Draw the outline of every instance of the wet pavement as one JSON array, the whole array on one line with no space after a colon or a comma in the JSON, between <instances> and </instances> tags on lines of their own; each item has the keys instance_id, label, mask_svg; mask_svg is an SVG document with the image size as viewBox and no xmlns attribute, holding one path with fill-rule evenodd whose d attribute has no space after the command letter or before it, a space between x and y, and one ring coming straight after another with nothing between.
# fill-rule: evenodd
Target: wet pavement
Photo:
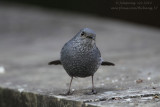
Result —
<instances>
[{"instance_id":1,"label":"wet pavement","mask_svg":"<svg viewBox=\"0 0 160 107\"><path fill-rule=\"evenodd\" d=\"M76 101L75 106L115 106L159 106L160 104L160 52L160 29L114 20L110 19L106 19L88 15L51 10L44 9L36 7L32 7L20 5L6 4L1 3L0 6L0 75L0 85L1 89L10 89L14 91L18 91L19 93L26 92L30 92L37 95L42 95L52 97L58 101L63 100L72 102ZM64 70L62 66L59 65L55 66L51 66L47 65L48 62L60 58L60 51L65 42L72 38L80 29L85 27L91 28L97 33L96 43L101 52L103 59L113 62L117 65L113 67L107 66L101 66L95 74L94 80L96 89L99 94L93 95L87 95L85 94L91 90L91 77L85 78L74 78L73 80L72 87L73 95L65 96L60 96L61 93L67 92L70 80L70 78Z\"/></svg>"}]
</instances>

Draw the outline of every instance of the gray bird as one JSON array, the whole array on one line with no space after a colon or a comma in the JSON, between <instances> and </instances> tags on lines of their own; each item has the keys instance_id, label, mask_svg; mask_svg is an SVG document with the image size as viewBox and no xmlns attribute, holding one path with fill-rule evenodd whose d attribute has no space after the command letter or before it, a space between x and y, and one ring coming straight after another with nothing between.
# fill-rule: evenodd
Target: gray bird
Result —
<instances>
[{"instance_id":1,"label":"gray bird","mask_svg":"<svg viewBox=\"0 0 160 107\"><path fill-rule=\"evenodd\" d=\"M61 56L60 60L56 60L48 63L50 65L54 64L55 65L62 64L64 68L68 74L71 78L71 79L68 92L65 94L67 95L71 94L70 88L71 86L73 77L87 77L91 76L92 78L92 90L91 94L95 94L98 93L94 90L94 86L93 77L95 72L96 72L100 65L105 65L114 66L114 64L110 62L104 61L102 60L100 51L99 50L96 45L95 39L96 41L96 35L94 31L88 28L83 28L85 29L82 29L70 40L64 45L61 51Z\"/></svg>"}]
</instances>

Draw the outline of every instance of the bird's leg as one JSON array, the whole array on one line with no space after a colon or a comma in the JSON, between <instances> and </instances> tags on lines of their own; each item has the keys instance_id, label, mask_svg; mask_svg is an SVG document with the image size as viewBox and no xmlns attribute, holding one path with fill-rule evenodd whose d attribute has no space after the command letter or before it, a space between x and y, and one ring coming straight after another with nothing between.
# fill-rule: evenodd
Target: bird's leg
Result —
<instances>
[{"instance_id":1,"label":"bird's leg","mask_svg":"<svg viewBox=\"0 0 160 107\"><path fill-rule=\"evenodd\" d=\"M71 79L69 86L69 89L67 93L65 94L68 95L72 94L70 90L73 78L72 76Z\"/></svg>"},{"instance_id":2,"label":"bird's leg","mask_svg":"<svg viewBox=\"0 0 160 107\"><path fill-rule=\"evenodd\" d=\"M73 78L72 76L71 79L69 86L69 89L67 93L63 94L58 94L61 95L66 96L67 95L71 95L72 94L70 90Z\"/></svg>"},{"instance_id":3,"label":"bird's leg","mask_svg":"<svg viewBox=\"0 0 160 107\"><path fill-rule=\"evenodd\" d=\"M92 75L92 91L90 92L85 93L88 95L98 94L97 93L95 89L94 90L94 85L93 76L95 75Z\"/></svg>"},{"instance_id":4,"label":"bird's leg","mask_svg":"<svg viewBox=\"0 0 160 107\"><path fill-rule=\"evenodd\" d=\"M92 75L92 92L93 94L97 94L96 90L94 88L94 83L93 76L95 75Z\"/></svg>"}]
</instances>

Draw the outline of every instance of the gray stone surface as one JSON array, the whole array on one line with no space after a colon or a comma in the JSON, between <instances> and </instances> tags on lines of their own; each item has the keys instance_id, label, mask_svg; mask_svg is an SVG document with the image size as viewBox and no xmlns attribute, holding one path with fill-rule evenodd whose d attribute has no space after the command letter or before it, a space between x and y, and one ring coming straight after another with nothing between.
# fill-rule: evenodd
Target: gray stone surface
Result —
<instances>
[{"instance_id":1,"label":"gray stone surface","mask_svg":"<svg viewBox=\"0 0 160 107\"><path fill-rule=\"evenodd\" d=\"M132 106L160 106L159 95L160 97L160 83L159 85L160 77L160 29L153 28L145 26L122 22L116 20L100 18L92 16L81 14L47 10L36 7L32 7L20 5L14 5L1 3L0 6L0 88L0 106L5 107L11 107L8 102L13 103L15 100L17 105L27 107L44 107L68 105L69 106ZM101 52L104 59L115 63L116 67L102 67L95 73L95 86L98 93L97 95L85 95L85 93L91 90L91 78L74 78L72 86L72 90L74 90L74 94L69 96L60 96L59 94L67 91L70 79L70 78L61 66L48 66L47 63L60 57L60 51L65 42L66 42L71 38L83 27L88 27L93 29L97 34L97 45Z\"/></svg>"}]
</instances>

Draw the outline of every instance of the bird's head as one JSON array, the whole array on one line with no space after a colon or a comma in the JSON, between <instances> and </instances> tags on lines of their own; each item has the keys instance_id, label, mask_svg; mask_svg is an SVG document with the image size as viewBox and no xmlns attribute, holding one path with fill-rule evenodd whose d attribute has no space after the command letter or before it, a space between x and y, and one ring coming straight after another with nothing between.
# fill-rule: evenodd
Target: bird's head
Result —
<instances>
[{"instance_id":1,"label":"bird's head","mask_svg":"<svg viewBox=\"0 0 160 107\"><path fill-rule=\"evenodd\" d=\"M96 35L94 31L88 28L83 28L85 29L81 29L78 33L77 32L76 39L82 43L82 44L86 44L93 45L95 44Z\"/></svg>"}]
</instances>

